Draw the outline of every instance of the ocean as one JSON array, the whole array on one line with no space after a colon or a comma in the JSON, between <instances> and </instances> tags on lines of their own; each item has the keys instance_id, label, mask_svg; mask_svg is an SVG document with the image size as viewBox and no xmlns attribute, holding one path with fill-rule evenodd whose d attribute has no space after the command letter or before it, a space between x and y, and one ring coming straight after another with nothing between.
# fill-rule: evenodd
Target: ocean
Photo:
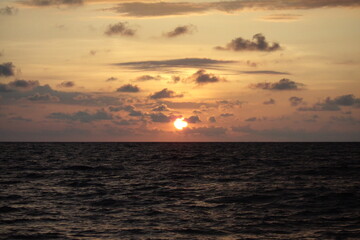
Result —
<instances>
[{"instance_id":1,"label":"ocean","mask_svg":"<svg viewBox=\"0 0 360 240\"><path fill-rule=\"evenodd\" d=\"M0 143L0 239L79 239L83 240L122 239L197 239L201 240L220 239L360 239L360 143L355 143Z\"/></svg>"}]
</instances>

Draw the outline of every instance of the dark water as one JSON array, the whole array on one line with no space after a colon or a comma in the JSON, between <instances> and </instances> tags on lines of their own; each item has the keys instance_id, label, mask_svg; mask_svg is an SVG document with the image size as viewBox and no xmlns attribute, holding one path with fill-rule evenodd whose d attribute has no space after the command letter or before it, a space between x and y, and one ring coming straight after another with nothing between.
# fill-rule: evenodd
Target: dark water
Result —
<instances>
[{"instance_id":1,"label":"dark water","mask_svg":"<svg viewBox=\"0 0 360 240\"><path fill-rule=\"evenodd\" d=\"M360 143L355 143L0 143L1 154L0 177L0 239L200 239L360 239Z\"/></svg>"}]
</instances>

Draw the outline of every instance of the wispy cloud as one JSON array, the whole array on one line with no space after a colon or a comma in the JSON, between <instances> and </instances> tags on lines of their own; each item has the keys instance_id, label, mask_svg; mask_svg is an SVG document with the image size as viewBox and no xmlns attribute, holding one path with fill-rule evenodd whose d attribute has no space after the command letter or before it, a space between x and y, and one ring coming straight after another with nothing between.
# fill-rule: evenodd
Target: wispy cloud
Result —
<instances>
[{"instance_id":1,"label":"wispy cloud","mask_svg":"<svg viewBox=\"0 0 360 240\"><path fill-rule=\"evenodd\" d=\"M41 7L56 6L62 6L60 5L69 6L76 6L81 5L85 2L82 0L23 0L19 2L23 3L25 5Z\"/></svg>"},{"instance_id":2,"label":"wispy cloud","mask_svg":"<svg viewBox=\"0 0 360 240\"><path fill-rule=\"evenodd\" d=\"M194 25L190 24L191 25L185 25L176 27L174 30L164 33L164 36L168 38L172 38L177 37L181 35L190 34L192 34L195 30L196 29Z\"/></svg>"}]
</instances>

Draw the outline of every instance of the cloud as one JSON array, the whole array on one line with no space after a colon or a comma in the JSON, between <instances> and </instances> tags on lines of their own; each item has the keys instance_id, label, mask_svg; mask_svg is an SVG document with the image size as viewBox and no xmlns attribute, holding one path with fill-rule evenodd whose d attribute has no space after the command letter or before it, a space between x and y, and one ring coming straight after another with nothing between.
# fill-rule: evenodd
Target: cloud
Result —
<instances>
[{"instance_id":1,"label":"cloud","mask_svg":"<svg viewBox=\"0 0 360 240\"><path fill-rule=\"evenodd\" d=\"M190 25L179 26L177 27L173 30L163 34L165 35L163 36L170 38L179 37L177 36L188 34L192 34L195 30L196 29L195 26L190 24Z\"/></svg>"},{"instance_id":2,"label":"cloud","mask_svg":"<svg viewBox=\"0 0 360 240\"><path fill-rule=\"evenodd\" d=\"M65 81L61 83L57 86L65 88L70 88L75 86L75 83L72 81Z\"/></svg>"},{"instance_id":3,"label":"cloud","mask_svg":"<svg viewBox=\"0 0 360 240\"><path fill-rule=\"evenodd\" d=\"M8 118L11 120L19 121L26 122L32 122L32 119L26 118L20 116L16 117Z\"/></svg>"},{"instance_id":4,"label":"cloud","mask_svg":"<svg viewBox=\"0 0 360 240\"><path fill-rule=\"evenodd\" d=\"M114 81L118 80L118 79L114 77L111 77L105 80L108 82Z\"/></svg>"},{"instance_id":5,"label":"cloud","mask_svg":"<svg viewBox=\"0 0 360 240\"><path fill-rule=\"evenodd\" d=\"M270 52L282 49L278 43L274 43L270 44L266 41L266 37L259 33L254 35L252 40L247 40L240 37L235 39L234 39L224 47L219 46L215 47L215 49L220 50L241 51L265 51Z\"/></svg>"},{"instance_id":6,"label":"cloud","mask_svg":"<svg viewBox=\"0 0 360 240\"><path fill-rule=\"evenodd\" d=\"M199 117L197 116L190 116L190 117L185 119L185 121L187 121L189 123L200 123L201 121Z\"/></svg>"},{"instance_id":7,"label":"cloud","mask_svg":"<svg viewBox=\"0 0 360 240\"><path fill-rule=\"evenodd\" d=\"M297 106L301 104L302 102L303 104L303 98L298 97L294 96L292 97L289 98L289 99L291 106Z\"/></svg>"},{"instance_id":8,"label":"cloud","mask_svg":"<svg viewBox=\"0 0 360 240\"><path fill-rule=\"evenodd\" d=\"M235 115L231 113L224 113L219 115L221 116L219 117L226 117L224 118L228 117L231 117Z\"/></svg>"},{"instance_id":9,"label":"cloud","mask_svg":"<svg viewBox=\"0 0 360 240\"><path fill-rule=\"evenodd\" d=\"M46 94L42 94L36 93L35 95L31 96L30 95L27 99L31 101L44 102L59 102L60 100L59 98L48 93Z\"/></svg>"},{"instance_id":10,"label":"cloud","mask_svg":"<svg viewBox=\"0 0 360 240\"><path fill-rule=\"evenodd\" d=\"M15 66L11 63L13 62L8 62L6 63L0 64L0 77L7 77L14 76L14 70Z\"/></svg>"},{"instance_id":11,"label":"cloud","mask_svg":"<svg viewBox=\"0 0 360 240\"><path fill-rule=\"evenodd\" d=\"M268 101L264 101L263 104L265 105L269 105L274 104L277 102L273 99L271 97Z\"/></svg>"},{"instance_id":12,"label":"cloud","mask_svg":"<svg viewBox=\"0 0 360 240\"><path fill-rule=\"evenodd\" d=\"M227 129L222 127L201 127L197 128L186 128L182 131L186 134L198 135L202 135L206 136L213 137L224 135L226 134Z\"/></svg>"},{"instance_id":13,"label":"cloud","mask_svg":"<svg viewBox=\"0 0 360 240\"><path fill-rule=\"evenodd\" d=\"M130 105L125 105L127 106L119 106L115 107L111 106L109 107L109 111L112 112L124 111L129 113L129 116L133 116L135 117L139 116L143 116L143 113L140 111L136 110L134 106Z\"/></svg>"},{"instance_id":14,"label":"cloud","mask_svg":"<svg viewBox=\"0 0 360 240\"><path fill-rule=\"evenodd\" d=\"M129 2L121 3L114 7L106 9L116 12L123 16L140 17L151 17L175 15L200 14L216 11L231 13L243 10L283 10L304 9L308 9L330 7L359 7L360 5L359 0L345 0L339 1L319 0L315 1L311 0L295 0L291 1L285 0L259 0L255 1L241 0L235 1L193 2L149 2L151 3L143 2Z\"/></svg>"},{"instance_id":15,"label":"cloud","mask_svg":"<svg viewBox=\"0 0 360 240\"><path fill-rule=\"evenodd\" d=\"M259 19L266 21L281 22L294 21L299 20L302 15L294 14L274 14L272 15L264 16Z\"/></svg>"},{"instance_id":16,"label":"cloud","mask_svg":"<svg viewBox=\"0 0 360 240\"><path fill-rule=\"evenodd\" d=\"M218 60L206 58L183 58L181 59L174 59L155 61L145 61L129 62L115 63L114 65L126 67L141 70L162 70L172 68L216 68L221 65L233 63L237 61L232 61Z\"/></svg>"},{"instance_id":17,"label":"cloud","mask_svg":"<svg viewBox=\"0 0 360 240\"><path fill-rule=\"evenodd\" d=\"M267 90L299 90L303 89L304 84L295 82L285 78L280 80L278 81L280 82L270 83L266 82L262 83L258 83L249 87L254 88L255 88Z\"/></svg>"},{"instance_id":18,"label":"cloud","mask_svg":"<svg viewBox=\"0 0 360 240\"><path fill-rule=\"evenodd\" d=\"M134 80L140 82L141 82L153 80L161 80L162 78L162 77L158 75L156 76L147 75L143 75L138 77Z\"/></svg>"},{"instance_id":19,"label":"cloud","mask_svg":"<svg viewBox=\"0 0 360 240\"><path fill-rule=\"evenodd\" d=\"M136 32L136 30L128 27L128 23L126 22L120 22L116 24L110 24L105 32L106 35L110 36L114 35L129 36L134 36Z\"/></svg>"},{"instance_id":20,"label":"cloud","mask_svg":"<svg viewBox=\"0 0 360 240\"><path fill-rule=\"evenodd\" d=\"M277 75L290 75L290 73L286 72L281 72L268 70L264 70L262 71L241 71L241 73L250 74L262 74Z\"/></svg>"},{"instance_id":21,"label":"cloud","mask_svg":"<svg viewBox=\"0 0 360 240\"><path fill-rule=\"evenodd\" d=\"M140 88L136 85L127 84L125 85L124 85L117 89L117 92L128 92L135 93L140 91Z\"/></svg>"},{"instance_id":22,"label":"cloud","mask_svg":"<svg viewBox=\"0 0 360 240\"><path fill-rule=\"evenodd\" d=\"M202 85L210 83L215 83L221 81L225 81L225 79L219 77L211 73L205 73L207 72L203 69L198 70L198 71L188 78L189 80L194 82L198 84L198 85Z\"/></svg>"},{"instance_id":23,"label":"cloud","mask_svg":"<svg viewBox=\"0 0 360 240\"><path fill-rule=\"evenodd\" d=\"M161 104L152 109L152 111L169 111L169 109L166 104Z\"/></svg>"},{"instance_id":24,"label":"cloud","mask_svg":"<svg viewBox=\"0 0 360 240\"><path fill-rule=\"evenodd\" d=\"M73 121L78 121L86 123L92 122L94 121L109 120L113 119L112 115L108 113L103 110L99 110L94 113L90 113L87 111L80 111L73 113L67 113L55 112L48 115L47 118L52 119L62 120Z\"/></svg>"},{"instance_id":25,"label":"cloud","mask_svg":"<svg viewBox=\"0 0 360 240\"><path fill-rule=\"evenodd\" d=\"M65 6L75 6L83 4L83 0L25 0L20 2L24 4L24 5L35 6L39 7L56 6L64 5Z\"/></svg>"},{"instance_id":26,"label":"cloud","mask_svg":"<svg viewBox=\"0 0 360 240\"><path fill-rule=\"evenodd\" d=\"M360 98L356 98L353 94L349 94L345 95L339 96L332 99L328 96L324 101L316 103L311 107L301 107L296 110L300 111L337 111L341 110L341 106L349 107L350 106L358 108L360 107Z\"/></svg>"},{"instance_id":27,"label":"cloud","mask_svg":"<svg viewBox=\"0 0 360 240\"><path fill-rule=\"evenodd\" d=\"M212 117L209 117L208 121L211 123L215 123L216 122L216 118L214 116L210 116Z\"/></svg>"},{"instance_id":28,"label":"cloud","mask_svg":"<svg viewBox=\"0 0 360 240\"><path fill-rule=\"evenodd\" d=\"M170 122L171 118L171 117L164 115L166 114L160 113L152 113L149 115L152 121L155 122L165 123Z\"/></svg>"},{"instance_id":29,"label":"cloud","mask_svg":"<svg viewBox=\"0 0 360 240\"><path fill-rule=\"evenodd\" d=\"M155 99L172 98L179 98L183 97L183 94L176 94L174 91L170 90L166 89L168 88L164 88L164 89L151 95L150 96L151 99Z\"/></svg>"},{"instance_id":30,"label":"cloud","mask_svg":"<svg viewBox=\"0 0 360 240\"><path fill-rule=\"evenodd\" d=\"M29 81L25 80L15 80L11 82L10 82L7 84L1 84L0 82L0 92L4 92L21 91L29 91L38 86L39 86L39 82L30 80Z\"/></svg>"},{"instance_id":31,"label":"cloud","mask_svg":"<svg viewBox=\"0 0 360 240\"><path fill-rule=\"evenodd\" d=\"M257 120L257 118L256 117L252 117L245 120L247 122L253 122Z\"/></svg>"},{"instance_id":32,"label":"cloud","mask_svg":"<svg viewBox=\"0 0 360 240\"><path fill-rule=\"evenodd\" d=\"M18 11L18 9L14 7L4 6L6 7L0 8L0 15L9 15L7 16L15 15Z\"/></svg>"}]
</instances>

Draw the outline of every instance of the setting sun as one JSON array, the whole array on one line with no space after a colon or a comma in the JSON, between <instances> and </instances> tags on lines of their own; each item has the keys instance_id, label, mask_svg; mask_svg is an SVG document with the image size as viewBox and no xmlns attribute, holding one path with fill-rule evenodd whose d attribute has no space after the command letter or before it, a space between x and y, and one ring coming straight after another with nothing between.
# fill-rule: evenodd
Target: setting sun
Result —
<instances>
[{"instance_id":1,"label":"setting sun","mask_svg":"<svg viewBox=\"0 0 360 240\"><path fill-rule=\"evenodd\" d=\"M188 126L188 124L185 120L184 122L184 118L178 118L174 121L174 125L176 129L181 130L186 127Z\"/></svg>"}]
</instances>

